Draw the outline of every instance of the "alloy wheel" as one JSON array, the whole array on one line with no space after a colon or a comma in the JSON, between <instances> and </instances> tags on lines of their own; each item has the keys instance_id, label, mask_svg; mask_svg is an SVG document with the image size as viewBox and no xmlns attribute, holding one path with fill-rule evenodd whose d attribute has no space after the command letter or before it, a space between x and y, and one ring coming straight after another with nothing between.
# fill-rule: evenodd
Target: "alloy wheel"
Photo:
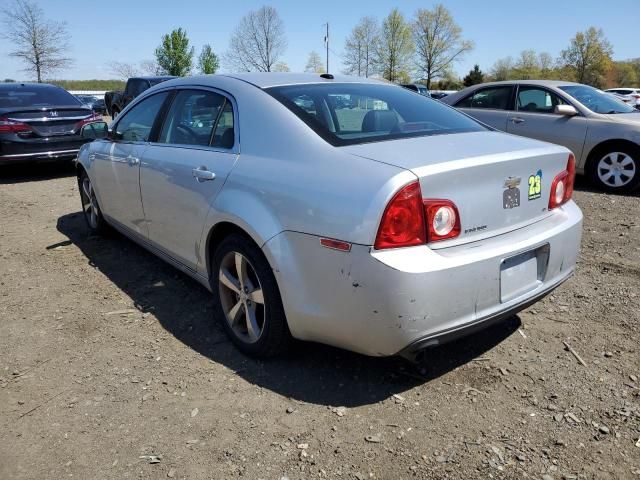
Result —
<instances>
[{"instance_id":1,"label":"alloy wheel","mask_svg":"<svg viewBox=\"0 0 640 480\"><path fill-rule=\"evenodd\" d=\"M90 180L86 175L82 182L82 205L84 214L87 221L92 229L98 229L98 206L97 199Z\"/></svg>"},{"instance_id":2,"label":"alloy wheel","mask_svg":"<svg viewBox=\"0 0 640 480\"><path fill-rule=\"evenodd\" d=\"M239 252L231 251L224 256L219 268L218 281L220 298L226 321L235 335L245 343L256 343L260 338L265 328L265 302L261 284L255 270L247 258Z\"/></svg>"},{"instance_id":3,"label":"alloy wheel","mask_svg":"<svg viewBox=\"0 0 640 480\"><path fill-rule=\"evenodd\" d=\"M620 152L611 152L600 159L597 166L597 171L598 177L603 184L611 187L618 188L623 187L633 180L636 173L636 165L634 159L626 153Z\"/></svg>"}]
</instances>

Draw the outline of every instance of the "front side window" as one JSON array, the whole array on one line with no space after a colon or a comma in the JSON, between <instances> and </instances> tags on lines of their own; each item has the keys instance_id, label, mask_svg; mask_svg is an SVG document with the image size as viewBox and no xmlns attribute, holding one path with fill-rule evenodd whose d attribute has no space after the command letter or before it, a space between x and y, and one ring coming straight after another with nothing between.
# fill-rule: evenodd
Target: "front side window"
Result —
<instances>
[{"instance_id":1,"label":"front side window","mask_svg":"<svg viewBox=\"0 0 640 480\"><path fill-rule=\"evenodd\" d=\"M424 96L419 97L402 87L378 84L336 83L332 84L309 84L272 87L265 90L293 112L319 135L334 146L348 145L410 137L487 130L482 125L470 118L441 103Z\"/></svg>"},{"instance_id":2,"label":"front side window","mask_svg":"<svg viewBox=\"0 0 640 480\"><path fill-rule=\"evenodd\" d=\"M166 91L146 98L134 106L121 117L115 127L115 139L130 142L144 142L148 141L156 118L168 94Z\"/></svg>"},{"instance_id":3,"label":"front side window","mask_svg":"<svg viewBox=\"0 0 640 480\"><path fill-rule=\"evenodd\" d=\"M528 87L524 86L519 88L517 99L517 107L518 111L537 113L553 113L556 105L566 104L562 99L552 92L536 87Z\"/></svg>"},{"instance_id":4,"label":"front side window","mask_svg":"<svg viewBox=\"0 0 640 480\"><path fill-rule=\"evenodd\" d=\"M507 110L509 107L512 91L512 86L499 86L481 89L457 103L455 107L462 108L494 109L503 110Z\"/></svg>"},{"instance_id":5,"label":"front side window","mask_svg":"<svg viewBox=\"0 0 640 480\"><path fill-rule=\"evenodd\" d=\"M182 90L175 97L169 110L158 140L159 143L181 144L190 145L208 146L211 140L211 135L216 121L225 102L225 98L221 95L211 92L200 90Z\"/></svg>"},{"instance_id":6,"label":"front side window","mask_svg":"<svg viewBox=\"0 0 640 480\"><path fill-rule=\"evenodd\" d=\"M578 101L587 108L595 113L606 114L632 113L638 110L626 104L622 101L611 95L607 94L602 91L586 85L568 85L559 87L559 88Z\"/></svg>"}]
</instances>

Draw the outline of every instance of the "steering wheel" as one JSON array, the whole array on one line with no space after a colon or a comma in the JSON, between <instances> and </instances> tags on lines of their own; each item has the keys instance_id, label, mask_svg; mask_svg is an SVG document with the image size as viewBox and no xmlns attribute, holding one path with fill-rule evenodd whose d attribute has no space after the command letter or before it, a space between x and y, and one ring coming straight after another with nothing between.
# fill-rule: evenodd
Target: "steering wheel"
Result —
<instances>
[{"instance_id":1,"label":"steering wheel","mask_svg":"<svg viewBox=\"0 0 640 480\"><path fill-rule=\"evenodd\" d=\"M183 124L177 124L176 126L176 130L179 130L186 134L190 139L194 141L198 141L199 139L198 135L196 134L194 130L187 126Z\"/></svg>"}]
</instances>

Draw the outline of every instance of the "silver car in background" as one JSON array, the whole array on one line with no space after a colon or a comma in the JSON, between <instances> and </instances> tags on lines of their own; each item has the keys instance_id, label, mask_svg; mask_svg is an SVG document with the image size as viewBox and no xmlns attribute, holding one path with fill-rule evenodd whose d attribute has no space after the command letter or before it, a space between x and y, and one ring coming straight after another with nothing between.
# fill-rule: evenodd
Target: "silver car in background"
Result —
<instances>
[{"instance_id":1,"label":"silver car in background","mask_svg":"<svg viewBox=\"0 0 640 480\"><path fill-rule=\"evenodd\" d=\"M110 225L196 279L212 292L215 315L236 345L248 355L269 356L285 350L292 338L320 342L375 356L400 354L410 357L423 349L514 314L555 289L573 274L581 236L582 213L571 199L575 166L573 155L563 147L495 132L446 105L397 86L365 79L328 75L271 73L203 76L168 81L149 89L127 107L110 127L98 122L85 128L85 136L98 138L80 151L77 165L82 207L90 229L97 232Z\"/></svg>"},{"instance_id":2,"label":"silver car in background","mask_svg":"<svg viewBox=\"0 0 640 480\"><path fill-rule=\"evenodd\" d=\"M613 192L629 192L640 186L640 112L614 97L590 86L563 81L531 80L486 83L473 86L446 97L442 101L457 108L490 126L509 133L559 144L568 148L576 155L576 173L587 175L602 190Z\"/></svg>"}]
</instances>

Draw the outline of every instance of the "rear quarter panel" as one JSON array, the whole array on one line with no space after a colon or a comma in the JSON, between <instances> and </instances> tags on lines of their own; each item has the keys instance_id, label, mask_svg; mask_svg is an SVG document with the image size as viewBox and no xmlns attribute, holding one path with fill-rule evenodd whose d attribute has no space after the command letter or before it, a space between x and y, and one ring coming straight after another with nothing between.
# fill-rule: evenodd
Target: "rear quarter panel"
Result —
<instances>
[{"instance_id":1,"label":"rear quarter panel","mask_svg":"<svg viewBox=\"0 0 640 480\"><path fill-rule=\"evenodd\" d=\"M242 227L261 246L272 237L283 231L294 231L369 245L373 243L382 211L391 195L402 185L416 179L415 175L401 168L354 156L327 143L285 107L265 92L250 84L220 77L217 87L234 97L238 111L240 153L237 163L211 208L203 230L201 258L207 258L207 235L218 222L227 221Z\"/></svg>"}]
</instances>

